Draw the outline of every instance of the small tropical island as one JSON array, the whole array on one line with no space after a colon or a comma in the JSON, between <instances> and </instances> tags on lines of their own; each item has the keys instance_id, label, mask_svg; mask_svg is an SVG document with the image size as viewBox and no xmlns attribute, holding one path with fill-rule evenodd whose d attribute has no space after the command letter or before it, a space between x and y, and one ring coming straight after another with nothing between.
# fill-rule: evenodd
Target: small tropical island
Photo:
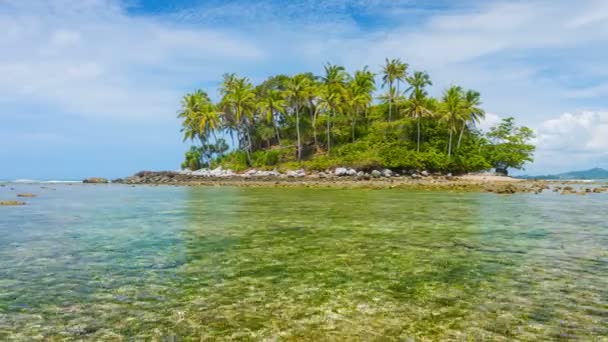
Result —
<instances>
[{"instance_id":1,"label":"small tropical island","mask_svg":"<svg viewBox=\"0 0 608 342\"><path fill-rule=\"evenodd\" d=\"M522 169L525 163L532 162L535 146L530 143L535 134L529 127L518 127L512 117L506 118L485 133L476 126L485 116L480 93L454 85L446 88L438 99L429 95L427 88L433 84L429 75L422 71L410 71L408 64L399 59L387 59L378 74L366 67L349 73L344 67L327 63L321 76L310 72L293 75L274 75L256 85L247 78L231 73L224 74L219 87L220 100L215 102L201 89L184 96L177 116L181 121L183 140L193 142L185 156L179 172L142 172L117 182L146 183L190 182L204 178L255 177L257 181L276 177L301 178L311 174L315 179L324 179L328 176L350 176L355 180L369 180L399 176L417 179L431 176L453 176L492 170L497 174L507 176L509 169Z\"/></svg>"}]
</instances>

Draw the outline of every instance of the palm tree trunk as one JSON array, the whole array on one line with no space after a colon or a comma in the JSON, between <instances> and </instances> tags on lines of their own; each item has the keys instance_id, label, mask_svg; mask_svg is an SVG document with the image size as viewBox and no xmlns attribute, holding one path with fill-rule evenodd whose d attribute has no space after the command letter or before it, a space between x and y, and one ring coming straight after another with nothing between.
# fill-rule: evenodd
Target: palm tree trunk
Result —
<instances>
[{"instance_id":1,"label":"palm tree trunk","mask_svg":"<svg viewBox=\"0 0 608 342\"><path fill-rule=\"evenodd\" d=\"M466 125L466 122L463 122L463 125L459 135L459 140L458 138L457 146L456 150L459 150L461 143L461 142Z\"/></svg>"},{"instance_id":2,"label":"palm tree trunk","mask_svg":"<svg viewBox=\"0 0 608 342\"><path fill-rule=\"evenodd\" d=\"M214 138L214 142L216 145L217 147L218 141L218 140L215 130L211 130L213 138ZM220 152L219 155L222 156L223 156L223 152Z\"/></svg>"},{"instance_id":3,"label":"palm tree trunk","mask_svg":"<svg viewBox=\"0 0 608 342\"><path fill-rule=\"evenodd\" d=\"M327 125L327 151L328 155L330 153L331 145L330 127L331 112L328 112Z\"/></svg>"},{"instance_id":4,"label":"palm tree trunk","mask_svg":"<svg viewBox=\"0 0 608 342\"><path fill-rule=\"evenodd\" d=\"M275 132L276 132L277 142L279 146L281 146L281 142L280 133L278 126L279 125L274 124Z\"/></svg>"},{"instance_id":5,"label":"palm tree trunk","mask_svg":"<svg viewBox=\"0 0 608 342\"><path fill-rule=\"evenodd\" d=\"M397 85L396 89L397 99L399 99L399 93L400 83L398 79L397 81ZM399 102L397 102L399 101L395 102L395 109L397 116L399 113L398 106Z\"/></svg>"},{"instance_id":6,"label":"palm tree trunk","mask_svg":"<svg viewBox=\"0 0 608 342\"><path fill-rule=\"evenodd\" d=\"M420 148L421 134L421 119L422 118L418 117L417 124L417 152L420 152Z\"/></svg>"},{"instance_id":7,"label":"palm tree trunk","mask_svg":"<svg viewBox=\"0 0 608 342\"><path fill-rule=\"evenodd\" d=\"M448 150L448 160L451 156L452 142L453 135L453 131L450 127L449 133L449 137Z\"/></svg>"},{"instance_id":8,"label":"palm tree trunk","mask_svg":"<svg viewBox=\"0 0 608 342\"><path fill-rule=\"evenodd\" d=\"M248 127L246 127L246 131L247 145L248 145L246 149L247 154L248 164L251 165L252 163L251 152L252 154L252 143L250 131Z\"/></svg>"},{"instance_id":9,"label":"palm tree trunk","mask_svg":"<svg viewBox=\"0 0 608 342\"><path fill-rule=\"evenodd\" d=\"M229 133L231 138L232 148L235 149L236 149L234 137L234 131L231 129L229 129Z\"/></svg>"},{"instance_id":10,"label":"palm tree trunk","mask_svg":"<svg viewBox=\"0 0 608 342\"><path fill-rule=\"evenodd\" d=\"M392 120L392 96L389 92L389 109L388 122L391 122Z\"/></svg>"},{"instance_id":11,"label":"palm tree trunk","mask_svg":"<svg viewBox=\"0 0 608 342\"><path fill-rule=\"evenodd\" d=\"M315 108L315 111L313 113L312 124L313 132L313 136L315 148L315 150L318 150L318 148L317 132L316 127L317 111Z\"/></svg>"},{"instance_id":12,"label":"palm tree trunk","mask_svg":"<svg viewBox=\"0 0 608 342\"><path fill-rule=\"evenodd\" d=\"M355 142L355 130L356 122L356 118L354 118L352 122L351 133L352 142Z\"/></svg>"},{"instance_id":13,"label":"palm tree trunk","mask_svg":"<svg viewBox=\"0 0 608 342\"><path fill-rule=\"evenodd\" d=\"M299 107L296 103L296 122L297 142L297 160L300 161L301 159L301 141L300 132Z\"/></svg>"}]
</instances>

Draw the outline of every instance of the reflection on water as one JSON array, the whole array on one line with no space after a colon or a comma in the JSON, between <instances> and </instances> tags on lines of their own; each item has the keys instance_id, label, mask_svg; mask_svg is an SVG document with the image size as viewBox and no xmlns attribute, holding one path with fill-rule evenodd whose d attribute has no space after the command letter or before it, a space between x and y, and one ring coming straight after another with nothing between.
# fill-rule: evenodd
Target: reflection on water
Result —
<instances>
[{"instance_id":1,"label":"reflection on water","mask_svg":"<svg viewBox=\"0 0 608 342\"><path fill-rule=\"evenodd\" d=\"M182 337L299 340L376 340L416 338L422 340L495 339L600 339L608 337L608 225L605 220L606 195L578 197L553 194L501 196L491 194L420 192L372 190L193 188L57 185L55 190L20 184L15 191L0 187L1 199L20 191L39 193L26 207L0 207L0 339L63 338L73 339Z\"/></svg>"}]
</instances>

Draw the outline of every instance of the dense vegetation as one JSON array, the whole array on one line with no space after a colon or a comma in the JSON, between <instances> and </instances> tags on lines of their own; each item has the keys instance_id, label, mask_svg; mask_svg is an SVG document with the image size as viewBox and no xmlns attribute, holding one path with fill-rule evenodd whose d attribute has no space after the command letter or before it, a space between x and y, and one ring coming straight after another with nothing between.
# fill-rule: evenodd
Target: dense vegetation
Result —
<instances>
[{"instance_id":1,"label":"dense vegetation","mask_svg":"<svg viewBox=\"0 0 608 342\"><path fill-rule=\"evenodd\" d=\"M503 172L510 168L522 168L525 162L532 161L533 146L528 144L534 133L527 127L516 127L512 118L506 119L486 134L475 128L485 115L478 92L451 85L439 98L430 97L426 90L432 83L428 73L417 71L409 73L407 64L398 59L387 60L379 76L382 82L379 90L376 84L376 75L366 67L349 75L342 66L327 64L321 77L308 72L291 76L281 75L273 76L258 85L251 84L250 79L232 74L224 74L220 89L221 100L214 104L207 94L200 90L184 96L178 116L181 120L185 140L198 141L198 146L192 146L186 154L182 167L192 169L219 165L236 170L250 168L303 168L320 170L338 166L348 166L363 169L382 167L398 169L462 172L476 171L494 168Z\"/></svg>"}]
</instances>

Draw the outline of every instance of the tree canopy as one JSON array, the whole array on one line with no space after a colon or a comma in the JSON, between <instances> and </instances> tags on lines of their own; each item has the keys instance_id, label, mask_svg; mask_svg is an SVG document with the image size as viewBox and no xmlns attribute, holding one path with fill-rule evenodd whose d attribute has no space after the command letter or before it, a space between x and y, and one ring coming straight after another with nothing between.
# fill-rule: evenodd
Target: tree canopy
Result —
<instances>
[{"instance_id":1,"label":"tree canopy","mask_svg":"<svg viewBox=\"0 0 608 342\"><path fill-rule=\"evenodd\" d=\"M480 92L453 85L445 89L439 98L431 97L426 89L433 84L429 75L421 71L409 72L409 65L398 59L387 59L379 74L375 74L366 67L351 74L344 67L329 63L325 65L323 75L308 73L272 76L256 86L247 78L231 73L224 74L219 90L221 98L214 104L205 92L199 90L184 96L178 116L181 120L184 139L198 143L185 154L184 168L196 168L221 165L238 171L252 167L260 168L301 167L320 170L340 166L349 166L364 169L380 167L396 169L423 170L461 173L495 168L502 173L511 168L519 169L533 160L534 145L529 144L534 135L530 128L516 126L513 118L506 119L486 133L480 131L476 125L485 117Z\"/></svg>"}]
</instances>

